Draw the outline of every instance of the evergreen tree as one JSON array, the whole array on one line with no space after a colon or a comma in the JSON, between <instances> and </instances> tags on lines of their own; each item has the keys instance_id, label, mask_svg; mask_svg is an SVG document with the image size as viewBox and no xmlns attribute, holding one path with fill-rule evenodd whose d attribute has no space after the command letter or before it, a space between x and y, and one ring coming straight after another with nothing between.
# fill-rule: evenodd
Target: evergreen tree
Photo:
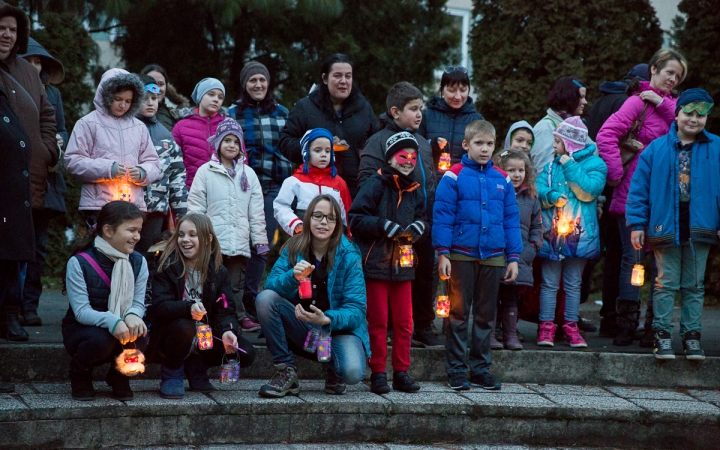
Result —
<instances>
[{"instance_id":1,"label":"evergreen tree","mask_svg":"<svg viewBox=\"0 0 720 450\"><path fill-rule=\"evenodd\" d=\"M479 18L473 28L471 40L473 67L473 85L480 91L476 94L478 110L500 130L505 130L515 121L524 119L533 124L543 117L547 108L546 97L557 78L566 75L576 76L589 85L588 96L590 103L600 83L620 79L633 65L647 61L662 46L662 33L654 9L648 0L546 0L542 2L528 2L524 0L474 0L474 15Z\"/></svg>"}]
</instances>

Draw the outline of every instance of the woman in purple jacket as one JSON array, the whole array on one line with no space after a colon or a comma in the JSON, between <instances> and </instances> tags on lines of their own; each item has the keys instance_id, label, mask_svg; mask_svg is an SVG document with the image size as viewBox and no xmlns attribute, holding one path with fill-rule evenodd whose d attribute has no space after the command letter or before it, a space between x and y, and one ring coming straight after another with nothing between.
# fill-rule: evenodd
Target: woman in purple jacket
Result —
<instances>
[{"instance_id":1,"label":"woman in purple jacket","mask_svg":"<svg viewBox=\"0 0 720 450\"><path fill-rule=\"evenodd\" d=\"M620 109L607 120L597 135L597 143L600 155L608 167L607 183L612 186L616 186L610 206L610 213L617 216L623 248L623 252L620 276L620 294L617 300L617 323L619 331L613 342L617 346L631 346L637 327L640 313L639 288L630 283L632 268L636 261L637 254L630 241L631 230L626 226L625 215L626 201L631 178L635 170L641 149L625 168L622 163L619 142L630 130L636 120L645 112L645 118L636 138L645 146L649 145L653 140L667 133L675 118L674 114L676 101L672 94L673 89L687 77L687 62L679 52L663 49L655 53L649 63L651 78L650 82L633 80L628 87L628 98Z\"/></svg>"}]
</instances>

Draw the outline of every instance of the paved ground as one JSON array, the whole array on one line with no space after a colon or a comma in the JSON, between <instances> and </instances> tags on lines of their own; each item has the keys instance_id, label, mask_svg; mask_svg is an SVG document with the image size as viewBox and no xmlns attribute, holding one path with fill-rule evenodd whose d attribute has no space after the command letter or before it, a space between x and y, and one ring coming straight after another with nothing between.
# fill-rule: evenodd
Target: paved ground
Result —
<instances>
[{"instance_id":1,"label":"paved ground","mask_svg":"<svg viewBox=\"0 0 720 450\"><path fill-rule=\"evenodd\" d=\"M67 311L69 301L57 290L46 290L41 299L39 312L45 324L41 327L27 327L26 329L30 335L30 343L62 343L60 323ZM720 356L720 310L716 309L706 308L703 314L703 331L702 344L707 356ZM613 347L612 339L599 337L597 332L584 334L588 344L587 351L600 352L631 353L651 353L650 349L640 348L636 341L634 345L627 347ZM577 351L577 349L572 349L563 342L557 342L555 347L551 350L546 347L538 347L534 342L537 335L537 324L522 321L518 324L518 328L526 337L525 348L531 350L555 351ZM599 321L599 306L592 300L580 306L581 315L597 325ZM675 322L674 345L677 354L682 354L682 347L679 335L679 322L680 310L676 307L674 322ZM264 345L264 340L257 340L257 333L249 333L245 336L255 344ZM442 326L442 319L436 319L436 326L439 330ZM0 341L0 343L9 343L6 341Z\"/></svg>"},{"instance_id":2,"label":"paved ground","mask_svg":"<svg viewBox=\"0 0 720 450\"><path fill-rule=\"evenodd\" d=\"M334 444L274 444L252 445L219 445L197 446L163 446L141 447L131 447L136 450L228 450L232 449L245 450L418 450L431 449L454 450L602 450L601 448L577 447L568 448L562 447L497 446L477 445L467 445L439 442L431 445L411 445L386 443L380 444L358 444L354 443Z\"/></svg>"}]
</instances>

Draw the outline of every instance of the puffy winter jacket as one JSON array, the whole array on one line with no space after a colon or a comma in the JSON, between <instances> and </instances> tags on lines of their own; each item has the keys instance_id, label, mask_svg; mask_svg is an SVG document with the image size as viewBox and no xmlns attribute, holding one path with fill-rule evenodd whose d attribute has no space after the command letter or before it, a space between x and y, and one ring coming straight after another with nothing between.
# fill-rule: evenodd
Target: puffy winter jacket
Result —
<instances>
[{"instance_id":1,"label":"puffy winter jacket","mask_svg":"<svg viewBox=\"0 0 720 450\"><path fill-rule=\"evenodd\" d=\"M518 261L523 248L520 226L519 210L512 184L504 173L494 167L492 161L482 165L470 159L467 154L462 157L462 162L453 166L445 173L438 186L434 208L432 238L433 245L442 256L452 252L482 259L505 255L508 262Z\"/></svg>"},{"instance_id":2,"label":"puffy winter jacket","mask_svg":"<svg viewBox=\"0 0 720 450\"><path fill-rule=\"evenodd\" d=\"M216 151L207 139L215 134L218 125L226 117L220 113L212 117L204 117L200 116L196 108L192 113L178 122L174 127L172 131L172 135L182 151L184 165L186 170L186 184L189 190L192 186L194 177L200 166L209 161L212 155Z\"/></svg>"},{"instance_id":3,"label":"puffy winter jacket","mask_svg":"<svg viewBox=\"0 0 720 450\"><path fill-rule=\"evenodd\" d=\"M520 214L520 229L522 238L523 248L518 264L519 272L514 284L518 285L533 286L534 281L533 276L532 262L543 245L543 222L541 206L539 199L531 195L527 187L522 187L516 194L517 201Z\"/></svg>"},{"instance_id":4,"label":"puffy winter jacket","mask_svg":"<svg viewBox=\"0 0 720 450\"><path fill-rule=\"evenodd\" d=\"M359 187L368 179L377 173L379 169L387 164L387 159L385 158L386 144L387 139L398 132L407 131L401 128L384 112L379 118L381 129L368 139L361 153L360 166L357 179ZM418 142L419 148L419 155L418 164L410 176L421 185L420 191L424 197L424 206L427 217L423 219L431 223L432 217L432 209L434 201L437 180L433 164L433 157L430 144L416 131L412 133Z\"/></svg>"},{"instance_id":5,"label":"puffy winter jacket","mask_svg":"<svg viewBox=\"0 0 720 450\"><path fill-rule=\"evenodd\" d=\"M677 136L677 125L673 124L667 134L653 141L641 154L631 183L627 201L626 223L634 230L646 229L648 247L655 249L666 248L680 245L679 219L679 151L683 147ZM694 242L701 242L714 245L718 243L717 233L720 227L720 138L704 130L692 147L690 178L690 239Z\"/></svg>"},{"instance_id":6,"label":"puffy winter jacket","mask_svg":"<svg viewBox=\"0 0 720 450\"><path fill-rule=\"evenodd\" d=\"M559 161L561 157L557 156L548 164L538 176L536 183L543 210L543 231L544 241L539 256L557 261L560 255L565 257L594 258L599 255L600 247L599 229L596 209L597 205L596 200L604 188L607 168L603 160L594 155L596 145L588 144L585 148L574 153L569 161L562 165ZM557 221L558 213L570 221L571 233L560 240L557 233ZM563 195L567 196L567 202L561 209L555 206L558 199Z\"/></svg>"},{"instance_id":7,"label":"puffy winter jacket","mask_svg":"<svg viewBox=\"0 0 720 450\"><path fill-rule=\"evenodd\" d=\"M415 279L415 267L400 267L400 245L408 245L412 243L405 237L391 239L387 237L385 225L388 220L397 224L404 229L416 221L422 221L425 216L424 207L424 199L420 192L420 185L411 178L402 174L386 164L379 172L364 182L350 209L349 222L354 234L354 240L358 245L362 253L365 277L371 279L398 281L406 281ZM422 224L423 229L428 232L427 222Z\"/></svg>"},{"instance_id":8,"label":"puffy winter jacket","mask_svg":"<svg viewBox=\"0 0 720 450\"><path fill-rule=\"evenodd\" d=\"M543 169L554 157L554 152L553 148L554 138L553 133L557 127L563 120L553 109L548 108L546 112L546 116L541 119L533 128L534 142L533 148L531 149L530 156L536 173L540 173Z\"/></svg>"},{"instance_id":9,"label":"puffy winter jacket","mask_svg":"<svg viewBox=\"0 0 720 450\"><path fill-rule=\"evenodd\" d=\"M343 236L335 254L333 267L329 269L327 287L330 309L323 312L332 322L325 328L331 331L348 331L360 338L363 344L367 357L371 356L366 318L366 290L360 252L356 245ZM268 275L264 285L265 289L272 290L288 300L295 297L300 282L293 275L294 266L288 261L288 248L284 246L277 261ZM304 260L303 255L298 255L298 261Z\"/></svg>"},{"instance_id":10,"label":"puffy winter jacket","mask_svg":"<svg viewBox=\"0 0 720 450\"><path fill-rule=\"evenodd\" d=\"M119 188L123 180L112 178L112 170L115 163L123 164L128 168L141 167L147 176L139 182L129 182L131 201L145 212L146 208L143 188L160 177L160 168L158 156L146 126L133 116L139 110L142 99L142 93L135 92L130 109L121 117L115 117L109 110L109 106L112 101L112 94L106 90L106 83L118 75L129 73L121 69L111 69L104 73L94 99L95 110L83 117L76 123L70 138L65 155L65 164L68 171L83 182L78 210L99 210L109 202L118 199Z\"/></svg>"},{"instance_id":11,"label":"puffy winter jacket","mask_svg":"<svg viewBox=\"0 0 720 450\"><path fill-rule=\"evenodd\" d=\"M603 82L599 87L600 97L596 100L589 111L586 123L588 130L588 134L591 139L596 140L599 131L610 116L619 110L628 97L626 92L628 85L624 82Z\"/></svg>"},{"instance_id":12,"label":"puffy winter jacket","mask_svg":"<svg viewBox=\"0 0 720 450\"><path fill-rule=\"evenodd\" d=\"M621 108L606 121L598 133L597 140L600 157L607 163L608 175L608 181L622 180L614 191L610 207L610 213L625 215L627 194L629 189L630 181L637 165L638 157L633 158L627 167L627 172L625 173L622 164L618 142L630 129L634 121L642 114L645 104L638 95L641 91L652 90L664 99L658 107L648 102L646 115L643 125L637 136L638 140L647 147L654 139L666 134L675 119L674 113L676 101L670 92L666 93L653 89L647 81L640 83L640 89L627 99Z\"/></svg>"},{"instance_id":13,"label":"puffy winter jacket","mask_svg":"<svg viewBox=\"0 0 720 450\"><path fill-rule=\"evenodd\" d=\"M188 196L188 212L205 214L209 217L219 241L222 254L228 256L240 255L250 257L250 237L255 246L268 244L264 211L264 201L259 181L253 170L249 166L244 167L250 187L247 191L242 191L241 186L242 165L238 164L236 177L231 178L224 167L216 160L211 160L199 168Z\"/></svg>"},{"instance_id":14,"label":"puffy winter jacket","mask_svg":"<svg viewBox=\"0 0 720 450\"><path fill-rule=\"evenodd\" d=\"M337 112L333 108L331 104L323 104L319 90L314 91L304 98L298 101L290 114L285 126L280 133L280 150L291 162L302 164L300 140L306 131L315 128L325 128L340 139L346 141L350 147L347 151L335 152L336 164L339 173L346 182L353 198L358 191L357 180L361 151L369 137L373 135L379 128L377 120L371 106L355 85L351 94L343 105L343 109Z\"/></svg>"}]
</instances>

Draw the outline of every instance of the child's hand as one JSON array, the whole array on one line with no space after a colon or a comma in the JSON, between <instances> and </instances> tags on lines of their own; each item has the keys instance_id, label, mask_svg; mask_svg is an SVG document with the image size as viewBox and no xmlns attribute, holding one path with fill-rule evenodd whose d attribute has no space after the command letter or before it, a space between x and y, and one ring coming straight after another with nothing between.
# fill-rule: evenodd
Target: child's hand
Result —
<instances>
[{"instance_id":1,"label":"child's hand","mask_svg":"<svg viewBox=\"0 0 720 450\"><path fill-rule=\"evenodd\" d=\"M137 182L141 181L144 177L144 172L141 168L137 167L133 167L128 170L128 172L131 180Z\"/></svg>"},{"instance_id":2,"label":"child's hand","mask_svg":"<svg viewBox=\"0 0 720 450\"><path fill-rule=\"evenodd\" d=\"M124 178L127 172L127 168L122 164L117 164L116 169L114 175L115 178Z\"/></svg>"},{"instance_id":3,"label":"child's hand","mask_svg":"<svg viewBox=\"0 0 720 450\"><path fill-rule=\"evenodd\" d=\"M303 224L301 223L294 228L293 233L296 234L300 234L302 232L303 228Z\"/></svg>"},{"instance_id":4,"label":"child's hand","mask_svg":"<svg viewBox=\"0 0 720 450\"><path fill-rule=\"evenodd\" d=\"M572 159L567 154L565 154L561 156L559 160L560 164L563 165Z\"/></svg>"},{"instance_id":5,"label":"child's hand","mask_svg":"<svg viewBox=\"0 0 720 450\"><path fill-rule=\"evenodd\" d=\"M130 314L125 317L124 321L129 331L130 336L129 338L129 342L134 342L138 338L147 334L147 328L143 320L139 317L133 314Z\"/></svg>"},{"instance_id":6,"label":"child's hand","mask_svg":"<svg viewBox=\"0 0 720 450\"><path fill-rule=\"evenodd\" d=\"M130 333L128 328L125 322L121 320L117 324L113 333L112 333L114 337L120 341L121 345L125 345L126 343L130 342Z\"/></svg>"},{"instance_id":7,"label":"child's hand","mask_svg":"<svg viewBox=\"0 0 720 450\"><path fill-rule=\"evenodd\" d=\"M643 248L645 239L645 230L635 230L631 232L631 242L635 250L640 250Z\"/></svg>"},{"instance_id":8,"label":"child's hand","mask_svg":"<svg viewBox=\"0 0 720 450\"><path fill-rule=\"evenodd\" d=\"M557 199L556 204L556 206L560 208L567 204L568 200L567 196L563 195L562 195Z\"/></svg>"},{"instance_id":9,"label":"child's hand","mask_svg":"<svg viewBox=\"0 0 720 450\"><path fill-rule=\"evenodd\" d=\"M431 140L431 148L434 156L435 155L439 155L446 146L447 144L447 140L441 137L437 137Z\"/></svg>"},{"instance_id":10,"label":"child's hand","mask_svg":"<svg viewBox=\"0 0 720 450\"><path fill-rule=\"evenodd\" d=\"M308 306L312 312L308 312L298 303L295 308L295 314L297 319L304 322L313 324L321 326L325 326L330 324L330 319L319 309L313 305Z\"/></svg>"},{"instance_id":11,"label":"child's hand","mask_svg":"<svg viewBox=\"0 0 720 450\"><path fill-rule=\"evenodd\" d=\"M232 331L225 331L222 336L222 340L226 354L231 354L237 352L236 348L238 345L237 337L235 335Z\"/></svg>"},{"instance_id":12,"label":"child's hand","mask_svg":"<svg viewBox=\"0 0 720 450\"><path fill-rule=\"evenodd\" d=\"M449 259L444 255L440 255L439 258L438 269L440 278L443 280L448 280L451 276L451 263Z\"/></svg>"},{"instance_id":13,"label":"child's hand","mask_svg":"<svg viewBox=\"0 0 720 450\"><path fill-rule=\"evenodd\" d=\"M412 223L406 227L403 233L410 239L412 243L416 242L423 236L425 229L425 224L419 220Z\"/></svg>"},{"instance_id":14,"label":"child's hand","mask_svg":"<svg viewBox=\"0 0 720 450\"><path fill-rule=\"evenodd\" d=\"M518 266L518 262L514 261L509 263L508 264L504 277L503 281L508 282L514 282L518 275L519 271Z\"/></svg>"},{"instance_id":15,"label":"child's hand","mask_svg":"<svg viewBox=\"0 0 720 450\"><path fill-rule=\"evenodd\" d=\"M314 269L316 267L308 262L309 261L303 260L298 262L295 266L293 270L293 274L295 278L299 281L304 278L307 278Z\"/></svg>"},{"instance_id":16,"label":"child's hand","mask_svg":"<svg viewBox=\"0 0 720 450\"><path fill-rule=\"evenodd\" d=\"M205 314L207 314L207 312L204 306L201 302L196 302L198 303L194 303L191 307L191 315L194 320L198 321L202 319Z\"/></svg>"},{"instance_id":17,"label":"child's hand","mask_svg":"<svg viewBox=\"0 0 720 450\"><path fill-rule=\"evenodd\" d=\"M403 231L402 227L398 224L389 220L385 220L384 229L388 238L392 239L398 237L401 231Z\"/></svg>"}]
</instances>

